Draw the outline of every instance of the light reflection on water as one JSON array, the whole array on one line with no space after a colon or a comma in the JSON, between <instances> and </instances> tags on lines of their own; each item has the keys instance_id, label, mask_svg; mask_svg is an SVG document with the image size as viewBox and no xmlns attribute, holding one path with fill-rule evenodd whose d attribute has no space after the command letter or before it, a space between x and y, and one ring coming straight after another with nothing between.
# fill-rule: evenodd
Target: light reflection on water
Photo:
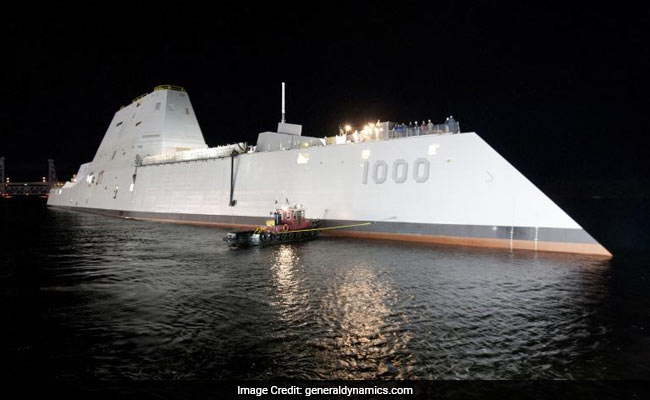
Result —
<instances>
[{"instance_id":1,"label":"light reflection on water","mask_svg":"<svg viewBox=\"0 0 650 400\"><path fill-rule=\"evenodd\" d=\"M391 356L405 348L411 336L407 330L392 329L392 325L387 320L392 314L389 304L397 299L388 282L383 282L376 277L371 266L358 264L349 269L339 270L342 276L332 276L331 284L320 282L325 290L310 291L300 260L297 247L284 244L273 250L273 263L271 267L274 287L278 300L271 303L277 310L279 318L289 326L299 327L307 321L317 321L324 334L307 339L311 350L324 366L334 373L323 377L336 378L349 378L349 370L359 371L354 377L361 379L387 375L400 378L409 377L409 365L402 360L392 360Z\"/></svg>"},{"instance_id":2,"label":"light reflection on water","mask_svg":"<svg viewBox=\"0 0 650 400\"><path fill-rule=\"evenodd\" d=\"M292 245L281 244L273 253L274 261L271 266L271 270L273 278L273 286L277 293L279 300L271 304L280 309L279 314L280 318L287 322L300 318L305 307L307 307L308 295L304 286L304 278L300 270L299 259L296 253L296 249Z\"/></svg>"},{"instance_id":3,"label":"light reflection on water","mask_svg":"<svg viewBox=\"0 0 650 400\"><path fill-rule=\"evenodd\" d=\"M38 232L28 231L24 235L39 235L28 249L18 234L2 263L5 298L2 311L11 315L9 335L4 345L11 350L14 373L22 369L45 376L146 379L288 378L377 378L464 379L595 378L647 373L647 363L626 372L611 370L622 361L609 355L613 348L626 348L605 306L612 294L610 262L585 257L426 246L325 238L310 242L232 251L220 240L225 231L218 229L121 220L92 215L50 210ZM30 252L37 255L34 263L14 262Z\"/></svg>"},{"instance_id":4,"label":"light reflection on water","mask_svg":"<svg viewBox=\"0 0 650 400\"><path fill-rule=\"evenodd\" d=\"M409 376L411 357L396 358L395 354L405 349L410 339L410 333L400 327L399 323L393 323L389 320L394 314L391 307L396 298L394 291L387 280L383 281L377 278L371 266L357 264L348 270L343 281L336 289L323 299L323 308L328 309L339 318L339 328L341 333L332 347L338 349L340 355L338 369L342 379L348 377L347 371L351 369L359 371L358 378L365 379L388 375L399 378L404 378Z\"/></svg>"}]
</instances>

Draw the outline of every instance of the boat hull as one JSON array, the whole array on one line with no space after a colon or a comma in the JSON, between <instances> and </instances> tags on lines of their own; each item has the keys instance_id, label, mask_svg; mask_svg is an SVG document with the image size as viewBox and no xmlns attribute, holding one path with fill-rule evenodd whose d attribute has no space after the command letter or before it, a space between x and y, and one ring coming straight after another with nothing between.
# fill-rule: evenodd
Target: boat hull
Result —
<instances>
[{"instance_id":1,"label":"boat hull","mask_svg":"<svg viewBox=\"0 0 650 400\"><path fill-rule=\"evenodd\" d=\"M415 224L388 222L375 222L371 224L357 227L323 231L322 234L332 236L450 245L490 248L510 249L582 254L611 257L611 253L597 242L585 231L581 229L539 228L521 227L493 226L425 224ZM160 213L58 206L49 206L54 209L70 210L136 220L242 229L254 228L264 223L265 217L252 217L175 213ZM360 224L366 221L322 220L322 227ZM250 243L255 246L260 243Z\"/></svg>"},{"instance_id":2,"label":"boat hull","mask_svg":"<svg viewBox=\"0 0 650 400\"><path fill-rule=\"evenodd\" d=\"M319 236L319 232L315 231L286 231L275 234L271 234L265 238L261 234L252 230L250 231L246 231L230 232L222 239L229 244L236 247L264 246L288 243L301 242L315 239Z\"/></svg>"},{"instance_id":3,"label":"boat hull","mask_svg":"<svg viewBox=\"0 0 650 400\"><path fill-rule=\"evenodd\" d=\"M66 207L130 218L227 226L262 226L270 211L287 202L298 204L310 213L305 218L324 220L324 227L370 222L370 225L336 230L329 234L382 239L602 255L611 254L565 212L476 133L436 134L322 145L317 138L270 132L259 134L262 139L276 138L281 147L265 148L259 138L256 151L229 156L207 149L186 92L157 90L117 112L93 160L81 166L75 179L49 192L48 206ZM158 161L147 164L153 158Z\"/></svg>"}]
</instances>

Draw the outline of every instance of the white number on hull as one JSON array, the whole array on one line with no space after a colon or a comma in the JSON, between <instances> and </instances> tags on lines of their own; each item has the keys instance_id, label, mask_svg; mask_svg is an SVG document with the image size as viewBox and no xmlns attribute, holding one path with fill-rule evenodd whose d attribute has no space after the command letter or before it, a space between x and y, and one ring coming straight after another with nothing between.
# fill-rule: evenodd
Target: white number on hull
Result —
<instances>
[{"instance_id":1,"label":"white number on hull","mask_svg":"<svg viewBox=\"0 0 650 400\"><path fill-rule=\"evenodd\" d=\"M387 177L387 174L388 166L386 162L381 160L379 160L374 164L373 169L373 181L377 184L381 184L385 182Z\"/></svg>"},{"instance_id":2,"label":"white number on hull","mask_svg":"<svg viewBox=\"0 0 650 400\"><path fill-rule=\"evenodd\" d=\"M415 160L413 177L417 183L422 183L426 182L429 178L429 172L430 164L428 160L424 158L419 158Z\"/></svg>"},{"instance_id":3,"label":"white number on hull","mask_svg":"<svg viewBox=\"0 0 650 400\"><path fill-rule=\"evenodd\" d=\"M398 159L393 163L392 174L392 178L394 182L400 184L406 181L408 177L408 163L402 159ZM401 166L401 171L399 170Z\"/></svg>"},{"instance_id":4,"label":"white number on hull","mask_svg":"<svg viewBox=\"0 0 650 400\"><path fill-rule=\"evenodd\" d=\"M419 158L414 161L412 178L418 183L423 183L428 182L430 170L430 163L428 159L424 158ZM399 184L403 183L408 179L409 173L409 165L403 158L393 161L391 178L394 182ZM374 162L372 169L372 181L376 184L382 184L386 181L388 174L388 164L382 160L378 160ZM362 184L367 184L370 167L369 161L362 161Z\"/></svg>"}]
</instances>

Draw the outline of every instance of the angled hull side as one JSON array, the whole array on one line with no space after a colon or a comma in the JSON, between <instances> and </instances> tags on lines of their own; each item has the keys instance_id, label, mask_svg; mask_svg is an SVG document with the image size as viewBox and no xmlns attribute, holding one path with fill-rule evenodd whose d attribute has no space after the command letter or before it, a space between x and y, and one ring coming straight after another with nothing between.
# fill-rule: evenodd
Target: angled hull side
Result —
<instances>
[{"instance_id":1,"label":"angled hull side","mask_svg":"<svg viewBox=\"0 0 650 400\"><path fill-rule=\"evenodd\" d=\"M135 166L129 153L117 161L85 164L75 183L52 191L48 202L50 206L68 207L106 214L134 218L226 226L255 225L263 221L274 207L286 199L304 206L310 218L321 218L330 224L371 221L372 225L338 231L334 234L361 237L476 246L592 254L610 256L609 252L580 227L577 223L475 133L419 136L388 140L325 146L281 151L248 153L230 157L141 166ZM84 174L102 169L104 178L101 184L93 183ZM231 191L236 204L231 206Z\"/></svg>"}]
</instances>

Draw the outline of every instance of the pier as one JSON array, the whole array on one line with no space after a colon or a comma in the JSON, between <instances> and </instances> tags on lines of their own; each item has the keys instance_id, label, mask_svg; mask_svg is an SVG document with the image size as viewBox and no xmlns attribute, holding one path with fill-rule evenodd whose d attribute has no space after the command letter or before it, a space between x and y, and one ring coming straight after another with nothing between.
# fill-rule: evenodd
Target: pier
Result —
<instances>
[{"instance_id":1,"label":"pier","mask_svg":"<svg viewBox=\"0 0 650 400\"><path fill-rule=\"evenodd\" d=\"M11 182L9 177L5 177L5 158L0 156L0 198L11 198L17 196L31 196L44 198L48 197L50 189L56 185L58 181L55 170L53 159L48 159L48 173L47 177L43 177L41 181L19 182Z\"/></svg>"}]
</instances>

